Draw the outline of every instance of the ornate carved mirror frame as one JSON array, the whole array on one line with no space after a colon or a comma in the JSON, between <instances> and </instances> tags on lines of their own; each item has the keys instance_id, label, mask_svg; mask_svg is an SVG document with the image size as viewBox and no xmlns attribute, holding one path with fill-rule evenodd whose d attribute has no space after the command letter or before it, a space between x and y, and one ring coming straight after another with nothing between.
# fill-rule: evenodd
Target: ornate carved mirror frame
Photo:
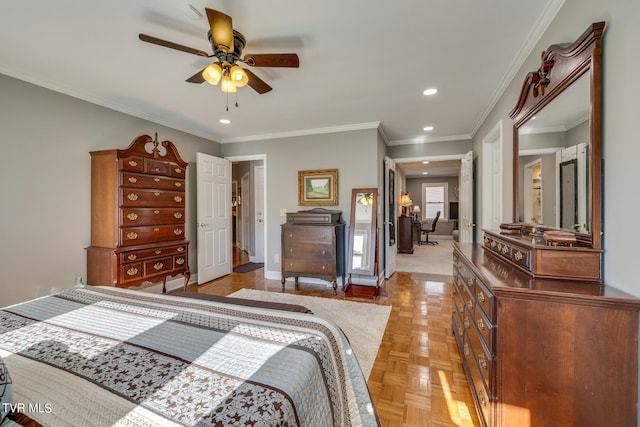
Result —
<instances>
[{"instance_id":1,"label":"ornate carved mirror frame","mask_svg":"<svg viewBox=\"0 0 640 427\"><path fill-rule=\"evenodd\" d=\"M593 23L574 43L568 45L554 44L542 53L542 63L538 70L528 73L525 80L516 106L510 115L514 122L514 147L513 166L514 170L513 195L513 220L517 221L519 214L518 210L519 190L519 129L583 75L588 75L590 79L590 115L589 119L590 149L590 159L588 163L588 175L589 225L586 233L576 232L576 238L580 245L601 249L601 209L602 161L601 138L602 129L601 116L601 70L602 38L605 26L605 22Z\"/></svg>"}]
</instances>

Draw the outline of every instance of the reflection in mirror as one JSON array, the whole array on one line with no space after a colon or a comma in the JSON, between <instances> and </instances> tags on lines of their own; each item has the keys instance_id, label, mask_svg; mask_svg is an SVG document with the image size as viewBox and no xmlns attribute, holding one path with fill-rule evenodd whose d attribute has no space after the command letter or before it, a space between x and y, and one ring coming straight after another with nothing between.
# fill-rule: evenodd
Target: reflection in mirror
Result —
<instances>
[{"instance_id":1,"label":"reflection in mirror","mask_svg":"<svg viewBox=\"0 0 640 427\"><path fill-rule=\"evenodd\" d=\"M535 115L518 128L519 155L518 178L519 182L518 221L555 228L588 233L590 229L588 217L589 207L588 189L589 185L590 107L590 74L584 74Z\"/></svg>"},{"instance_id":2,"label":"reflection in mirror","mask_svg":"<svg viewBox=\"0 0 640 427\"><path fill-rule=\"evenodd\" d=\"M377 227L377 188L365 188L361 189L353 189L352 194L349 252L349 274L372 276L377 274L376 269Z\"/></svg>"}]
</instances>

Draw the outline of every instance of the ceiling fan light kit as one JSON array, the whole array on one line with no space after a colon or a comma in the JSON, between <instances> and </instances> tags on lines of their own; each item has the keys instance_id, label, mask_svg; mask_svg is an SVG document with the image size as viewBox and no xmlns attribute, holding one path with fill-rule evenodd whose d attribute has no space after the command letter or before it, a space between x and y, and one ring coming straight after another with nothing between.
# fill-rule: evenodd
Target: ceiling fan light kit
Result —
<instances>
[{"instance_id":1,"label":"ceiling fan light kit","mask_svg":"<svg viewBox=\"0 0 640 427\"><path fill-rule=\"evenodd\" d=\"M220 83L222 92L229 93L235 93L239 87L249 86L259 94L263 94L272 90L269 85L249 70L241 67L238 63L242 63L252 67L279 67L298 68L300 63L296 53L272 54L249 54L242 58L242 51L246 45L246 41L243 35L237 31L233 30L231 17L213 9L205 8L206 13L210 28L207 35L213 50L211 55L203 51L179 44L144 34L139 34L139 39L145 42L209 58L214 57L218 60L209 65L186 80L190 83L200 83L207 82L214 86Z\"/></svg>"}]
</instances>

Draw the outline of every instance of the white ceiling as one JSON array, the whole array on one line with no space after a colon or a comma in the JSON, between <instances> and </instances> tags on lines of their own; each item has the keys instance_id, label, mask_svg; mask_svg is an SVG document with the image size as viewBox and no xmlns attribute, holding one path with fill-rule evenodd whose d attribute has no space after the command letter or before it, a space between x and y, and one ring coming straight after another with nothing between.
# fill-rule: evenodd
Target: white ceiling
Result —
<instances>
[{"instance_id":1,"label":"white ceiling","mask_svg":"<svg viewBox=\"0 0 640 427\"><path fill-rule=\"evenodd\" d=\"M350 0L297 1L289 0L56 0L0 1L0 69L1 73L221 143L343 130L379 127L389 146L405 143L470 139L564 0L414 0L410 1ZM227 97L218 87L184 82L211 60L139 41L139 32L209 52L205 7L220 10L233 17L233 27L248 39L244 53L298 53L301 63L299 69L251 68L274 89L260 96L247 86L238 91L239 108L234 107L235 97L231 94L226 112ZM425 97L421 91L434 86L440 90L435 96ZM231 125L219 124L221 117L231 119ZM189 8L189 3L205 17L201 18ZM428 124L436 128L429 133L422 130Z\"/></svg>"}]
</instances>

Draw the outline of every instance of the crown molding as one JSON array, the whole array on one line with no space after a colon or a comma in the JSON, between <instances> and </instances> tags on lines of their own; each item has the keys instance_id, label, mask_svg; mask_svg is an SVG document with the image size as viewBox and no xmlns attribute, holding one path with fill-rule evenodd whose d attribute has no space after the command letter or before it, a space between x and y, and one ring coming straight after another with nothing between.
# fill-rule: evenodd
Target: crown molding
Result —
<instances>
[{"instance_id":1,"label":"crown molding","mask_svg":"<svg viewBox=\"0 0 640 427\"><path fill-rule=\"evenodd\" d=\"M380 125L380 122L371 122L369 123L364 123L349 125L319 128L297 130L275 133L259 135L254 135L242 137L224 138L219 142L223 144L241 142L262 140L284 138L322 134L342 132L369 129L379 129Z\"/></svg>"}]
</instances>

